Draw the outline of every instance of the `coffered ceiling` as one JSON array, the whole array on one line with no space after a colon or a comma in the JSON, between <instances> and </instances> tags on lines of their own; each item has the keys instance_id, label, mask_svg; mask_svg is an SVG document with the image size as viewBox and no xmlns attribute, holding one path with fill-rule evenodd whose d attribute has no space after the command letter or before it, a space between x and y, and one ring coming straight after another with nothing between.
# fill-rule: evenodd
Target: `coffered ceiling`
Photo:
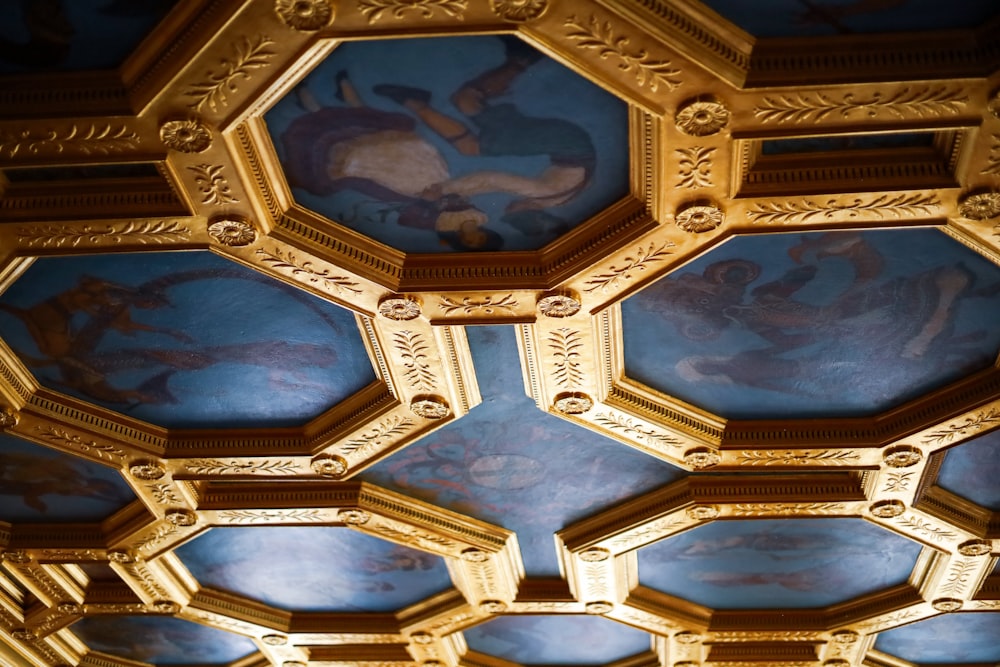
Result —
<instances>
[{"instance_id":1,"label":"coffered ceiling","mask_svg":"<svg viewBox=\"0 0 1000 667\"><path fill-rule=\"evenodd\" d=\"M906 0L199 0L150 2L24 0L7 8L0 39L0 662L20 667L178 665L193 667L612 665L619 667L894 667L997 664L1000 627L1000 17L993 2Z\"/></svg>"}]
</instances>

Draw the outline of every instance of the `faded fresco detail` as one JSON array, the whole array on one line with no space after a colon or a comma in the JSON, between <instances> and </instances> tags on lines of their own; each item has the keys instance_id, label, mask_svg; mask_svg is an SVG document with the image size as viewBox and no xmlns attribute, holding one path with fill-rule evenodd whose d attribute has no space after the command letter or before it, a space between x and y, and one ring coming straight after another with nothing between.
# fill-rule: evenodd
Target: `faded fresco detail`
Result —
<instances>
[{"instance_id":1,"label":"faded fresco detail","mask_svg":"<svg viewBox=\"0 0 1000 667\"><path fill-rule=\"evenodd\" d=\"M470 648L475 651L520 664L579 665L600 665L612 662L652 650L650 634L610 620L592 616L542 616L498 618L465 630L463 634Z\"/></svg>"},{"instance_id":2,"label":"faded fresco detail","mask_svg":"<svg viewBox=\"0 0 1000 667\"><path fill-rule=\"evenodd\" d=\"M202 586L229 591L283 609L295 611L363 612L393 612L450 588L451 582L443 558L381 540L347 528L330 527L228 527L213 529L177 549L176 553Z\"/></svg>"},{"instance_id":3,"label":"faded fresco detail","mask_svg":"<svg viewBox=\"0 0 1000 667\"><path fill-rule=\"evenodd\" d=\"M116 470L10 436L0 434L0 522L46 522L99 521L105 519L136 498Z\"/></svg>"},{"instance_id":4,"label":"faded fresco detail","mask_svg":"<svg viewBox=\"0 0 1000 667\"><path fill-rule=\"evenodd\" d=\"M625 195L628 190L627 110L625 104L511 35L349 43L337 49L289 95L265 116L292 192L299 203L377 240L408 252L538 249Z\"/></svg>"},{"instance_id":5,"label":"faded fresco detail","mask_svg":"<svg viewBox=\"0 0 1000 667\"><path fill-rule=\"evenodd\" d=\"M981 256L946 238L937 230L841 232L738 237L622 303L626 375L648 385L729 418L847 417L876 414L992 364L1000 343L1000 270Z\"/></svg>"},{"instance_id":6,"label":"faded fresco detail","mask_svg":"<svg viewBox=\"0 0 1000 667\"><path fill-rule=\"evenodd\" d=\"M953 613L936 617L880 633L875 643L875 649L917 664L978 664L995 663L1000 660L1000 612L981 613Z\"/></svg>"},{"instance_id":7,"label":"faded fresco detail","mask_svg":"<svg viewBox=\"0 0 1000 667\"><path fill-rule=\"evenodd\" d=\"M638 553L640 583L648 587L716 609L750 609L819 608L907 582L921 549L920 545L859 519L825 518L820 519L748 520L719 521L702 526L641 549Z\"/></svg>"},{"instance_id":8,"label":"faded fresco detail","mask_svg":"<svg viewBox=\"0 0 1000 667\"><path fill-rule=\"evenodd\" d=\"M254 643L248 638L172 617L106 616L95 616L80 620L71 626L71 631L82 639L91 649L127 659L163 665L225 665L256 651Z\"/></svg>"},{"instance_id":9,"label":"faded fresco detail","mask_svg":"<svg viewBox=\"0 0 1000 667\"><path fill-rule=\"evenodd\" d=\"M0 4L6 17L0 22L0 73L22 71L55 70L107 69L118 66L176 3L176 0L145 0L139 3L132 0L5 0Z\"/></svg>"},{"instance_id":10,"label":"faded fresco detail","mask_svg":"<svg viewBox=\"0 0 1000 667\"><path fill-rule=\"evenodd\" d=\"M0 299L0 334L43 385L134 417L168 427L297 426L376 380L351 312L205 252L41 258Z\"/></svg>"},{"instance_id":11,"label":"faded fresco detail","mask_svg":"<svg viewBox=\"0 0 1000 667\"><path fill-rule=\"evenodd\" d=\"M511 327L469 327L468 336L483 401L466 415L365 471L359 478L516 531L529 576L558 575L553 533L578 520L609 505L679 479L683 471L592 432L540 411L524 392L514 332Z\"/></svg>"},{"instance_id":12,"label":"faded fresco detail","mask_svg":"<svg viewBox=\"0 0 1000 667\"><path fill-rule=\"evenodd\" d=\"M812 36L861 33L903 32L960 28L976 28L989 18L998 14L997 6L993 0L970 0L959 3L943 3L938 0L757 0L750 2L743 0L704 0L705 4L756 37Z\"/></svg>"},{"instance_id":13,"label":"faded fresco detail","mask_svg":"<svg viewBox=\"0 0 1000 667\"><path fill-rule=\"evenodd\" d=\"M1000 511L1000 486L997 482L1000 477L1000 429L953 448L947 451L936 480L937 485L953 493L991 510Z\"/></svg>"}]
</instances>

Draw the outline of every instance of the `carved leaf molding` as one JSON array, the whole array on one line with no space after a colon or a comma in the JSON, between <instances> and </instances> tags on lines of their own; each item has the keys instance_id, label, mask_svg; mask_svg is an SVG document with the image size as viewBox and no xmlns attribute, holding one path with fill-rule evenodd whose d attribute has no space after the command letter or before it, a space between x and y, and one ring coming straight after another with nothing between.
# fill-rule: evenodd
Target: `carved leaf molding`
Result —
<instances>
[{"instance_id":1,"label":"carved leaf molding","mask_svg":"<svg viewBox=\"0 0 1000 667\"><path fill-rule=\"evenodd\" d=\"M847 450L830 450L814 452L791 450L766 450L762 451L743 451L738 458L741 464L754 466L789 465L800 465L804 466L817 465L822 466L847 464L857 462L860 457L858 453Z\"/></svg>"},{"instance_id":2,"label":"carved leaf molding","mask_svg":"<svg viewBox=\"0 0 1000 667\"><path fill-rule=\"evenodd\" d=\"M492 314L498 311L502 311L506 313L513 313L518 304L511 293L495 300L491 295L477 300L472 297L464 297L459 302L446 296L441 297L438 308L447 315L451 315L457 312L461 312L466 315L481 312L485 314Z\"/></svg>"},{"instance_id":3,"label":"carved leaf molding","mask_svg":"<svg viewBox=\"0 0 1000 667\"><path fill-rule=\"evenodd\" d=\"M934 194L891 195L882 195L869 201L859 198L846 202L830 199L825 202L818 202L810 200L791 200L776 202L757 203L745 212L754 224L780 224L803 223L819 219L831 219L846 212L848 218L873 218L882 219L889 217L897 219L908 217L930 216L941 203Z\"/></svg>"},{"instance_id":4,"label":"carved leaf molding","mask_svg":"<svg viewBox=\"0 0 1000 667\"><path fill-rule=\"evenodd\" d=\"M127 454L122 448L106 443L99 443L94 440L86 441L78 435L72 434L60 428L45 426L35 426L33 430L42 438L54 444L65 446L86 453L92 454L102 459L115 460L123 457Z\"/></svg>"},{"instance_id":5,"label":"carved leaf molding","mask_svg":"<svg viewBox=\"0 0 1000 667\"><path fill-rule=\"evenodd\" d=\"M6 153L8 158L13 158L22 152L33 154L49 151L60 153L67 149L74 149L85 155L118 153L134 149L140 142L140 137L125 125L115 125L106 123L81 126L74 124L65 129L54 128L36 131L28 129L17 131L0 132L0 154Z\"/></svg>"},{"instance_id":6,"label":"carved leaf molding","mask_svg":"<svg viewBox=\"0 0 1000 667\"><path fill-rule=\"evenodd\" d=\"M945 86L918 88L908 86L891 93L876 91L866 96L859 96L852 92L840 94L818 92L764 97L762 103L753 109L754 116L764 123L797 123L823 121L832 115L846 120L858 116L870 118L889 116L897 119L920 118L960 113L968 103L968 96L963 93L962 89Z\"/></svg>"},{"instance_id":7,"label":"carved leaf molding","mask_svg":"<svg viewBox=\"0 0 1000 667\"><path fill-rule=\"evenodd\" d=\"M232 460L228 461L215 459L196 459L185 464L186 470L195 475L216 475L253 474L287 475L299 472L299 467L294 461L286 460L240 461Z\"/></svg>"},{"instance_id":8,"label":"carved leaf molding","mask_svg":"<svg viewBox=\"0 0 1000 667\"><path fill-rule=\"evenodd\" d=\"M396 348L400 353L405 371L404 376L411 388L423 391L430 391L436 384L436 379L434 374L427 362L429 348L421 333L404 330L394 334L393 341Z\"/></svg>"},{"instance_id":9,"label":"carved leaf molding","mask_svg":"<svg viewBox=\"0 0 1000 667\"><path fill-rule=\"evenodd\" d=\"M239 203L238 199L232 195L229 182L222 172L222 165L201 164L188 167L189 171L193 172L195 181L202 195L202 203L206 205L222 205Z\"/></svg>"},{"instance_id":10,"label":"carved leaf molding","mask_svg":"<svg viewBox=\"0 0 1000 667\"><path fill-rule=\"evenodd\" d=\"M132 221L121 225L109 224L100 226L88 224L80 226L47 224L19 227L17 231L18 238L30 246L51 247L77 247L81 244L97 245L103 242L118 244L125 242L145 244L160 244L187 240L191 234L190 228L176 221Z\"/></svg>"},{"instance_id":11,"label":"carved leaf molding","mask_svg":"<svg viewBox=\"0 0 1000 667\"><path fill-rule=\"evenodd\" d=\"M405 434L415 423L407 417L394 416L382 422L377 426L363 433L357 438L352 439L341 445L340 450L345 453L363 455L372 449L380 447L385 443L386 439L391 438Z\"/></svg>"},{"instance_id":12,"label":"carved leaf molding","mask_svg":"<svg viewBox=\"0 0 1000 667\"><path fill-rule=\"evenodd\" d=\"M358 8L371 25L384 16L390 16L396 19L403 19L408 12L417 12L424 19L431 19L437 10L452 18L464 19L463 14L467 6L466 0L359 0Z\"/></svg>"},{"instance_id":13,"label":"carved leaf molding","mask_svg":"<svg viewBox=\"0 0 1000 667\"><path fill-rule=\"evenodd\" d=\"M614 430L621 430L624 434L646 442L654 446L668 446L675 447L681 445L683 441L668 435L659 433L651 429L645 428L635 422L630 418L613 413L597 413L594 418L595 423Z\"/></svg>"},{"instance_id":14,"label":"carved leaf molding","mask_svg":"<svg viewBox=\"0 0 1000 667\"><path fill-rule=\"evenodd\" d=\"M242 41L234 46L235 55L230 59L223 59L220 63L220 70L207 72L205 80L190 86L185 95L193 99L188 107L195 111L200 111L206 104L213 112L228 105L228 94L237 93L237 81L249 79L252 71L267 66L275 54L266 48L275 43L265 35L259 35L254 39L245 36Z\"/></svg>"},{"instance_id":15,"label":"carved leaf molding","mask_svg":"<svg viewBox=\"0 0 1000 667\"><path fill-rule=\"evenodd\" d=\"M317 270L310 261L300 263L291 252L286 255L277 249L269 251L261 248L254 253L261 257L262 262L276 269L287 272L296 277L303 277L311 283L320 284L339 293L346 291L357 295L362 292L358 283L346 276L333 274L328 270Z\"/></svg>"},{"instance_id":16,"label":"carved leaf molding","mask_svg":"<svg viewBox=\"0 0 1000 667\"><path fill-rule=\"evenodd\" d=\"M647 86L655 93L661 86L670 92L682 84L678 76L681 72L672 66L669 60L656 60L651 58L645 49L628 49L630 38L614 34L610 21L601 21L592 15L586 25L580 23L574 15L565 20L564 25L571 30L567 33L580 47L597 51L599 57L605 60L612 58L620 60L618 66L622 71L635 73L637 83L642 86Z\"/></svg>"},{"instance_id":17,"label":"carved leaf molding","mask_svg":"<svg viewBox=\"0 0 1000 667\"><path fill-rule=\"evenodd\" d=\"M923 444L936 445L949 443L959 436L964 436L970 433L980 431L995 425L1000 425L1000 410L994 408L965 419L964 421L950 425L943 429L931 432L923 438Z\"/></svg>"},{"instance_id":18,"label":"carved leaf molding","mask_svg":"<svg viewBox=\"0 0 1000 667\"><path fill-rule=\"evenodd\" d=\"M553 364L555 369L553 378L559 386L569 388L576 387L583 382L584 376L580 363L583 344L579 332L566 328L561 328L551 332L547 340L549 349L553 352L554 359Z\"/></svg>"},{"instance_id":19,"label":"carved leaf molding","mask_svg":"<svg viewBox=\"0 0 1000 667\"><path fill-rule=\"evenodd\" d=\"M595 275L586 281L584 291L589 292L599 290L603 293L616 287L620 282L630 280L635 272L645 271L651 264L665 260L673 252L666 249L674 247L674 243L669 241L656 248L655 243L651 243L648 249L642 247L636 252L634 257L630 256L626 257L622 266L610 266L608 271Z\"/></svg>"},{"instance_id":20,"label":"carved leaf molding","mask_svg":"<svg viewBox=\"0 0 1000 667\"><path fill-rule=\"evenodd\" d=\"M713 183L711 172L712 163L711 156L717 149L713 147L704 147L695 146L687 148L680 148L675 151L679 159L678 163L680 178L677 186L692 189L711 187Z\"/></svg>"}]
</instances>

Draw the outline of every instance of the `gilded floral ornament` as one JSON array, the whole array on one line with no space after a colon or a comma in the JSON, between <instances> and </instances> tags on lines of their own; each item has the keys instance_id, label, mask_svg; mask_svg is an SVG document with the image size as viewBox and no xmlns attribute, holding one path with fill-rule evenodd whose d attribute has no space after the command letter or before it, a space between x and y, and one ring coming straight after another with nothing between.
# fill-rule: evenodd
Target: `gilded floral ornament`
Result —
<instances>
[{"instance_id":1,"label":"gilded floral ornament","mask_svg":"<svg viewBox=\"0 0 1000 667\"><path fill-rule=\"evenodd\" d=\"M15 640L27 642L33 641L35 638L35 634L31 630L24 628L20 628L12 631L11 635Z\"/></svg>"},{"instance_id":2,"label":"gilded floral ornament","mask_svg":"<svg viewBox=\"0 0 1000 667\"><path fill-rule=\"evenodd\" d=\"M79 615L83 613L83 606L74 602L62 602L57 605L57 610L60 614L67 615Z\"/></svg>"},{"instance_id":3,"label":"gilded floral ornament","mask_svg":"<svg viewBox=\"0 0 1000 667\"><path fill-rule=\"evenodd\" d=\"M595 547L582 552L579 555L580 559L586 562L602 562L606 560L610 557L610 553L607 549Z\"/></svg>"},{"instance_id":4,"label":"gilded floral ornament","mask_svg":"<svg viewBox=\"0 0 1000 667\"><path fill-rule=\"evenodd\" d=\"M689 518L701 521L713 519L719 516L720 511L718 507L713 505L702 505L689 508L686 512Z\"/></svg>"},{"instance_id":5,"label":"gilded floral ornament","mask_svg":"<svg viewBox=\"0 0 1000 667\"><path fill-rule=\"evenodd\" d=\"M450 414L450 409L446 401L440 397L432 396L419 396L414 398L410 405L410 410L415 414L426 419L436 420L444 418Z\"/></svg>"},{"instance_id":6,"label":"gilded floral ornament","mask_svg":"<svg viewBox=\"0 0 1000 667\"><path fill-rule=\"evenodd\" d=\"M413 633L410 637L415 644L424 645L430 644L434 641L434 637L429 633L420 631Z\"/></svg>"},{"instance_id":7,"label":"gilded floral ornament","mask_svg":"<svg viewBox=\"0 0 1000 667\"><path fill-rule=\"evenodd\" d=\"M730 114L727 108L719 101L712 99L701 99L692 101L680 108L675 117L675 125L684 133L693 136L705 136L715 134L725 127L729 123Z\"/></svg>"},{"instance_id":8,"label":"gilded floral ornament","mask_svg":"<svg viewBox=\"0 0 1000 667\"><path fill-rule=\"evenodd\" d=\"M12 409L8 407L0 408L0 428L13 428L18 422L19 418L17 413Z\"/></svg>"},{"instance_id":9,"label":"gilded floral ornament","mask_svg":"<svg viewBox=\"0 0 1000 667\"><path fill-rule=\"evenodd\" d=\"M555 397L554 404L555 409L561 413L571 415L582 414L593 408L593 401L587 394L579 392L565 392L559 394Z\"/></svg>"},{"instance_id":10,"label":"gilded floral ornament","mask_svg":"<svg viewBox=\"0 0 1000 667\"><path fill-rule=\"evenodd\" d=\"M256 237L256 232L252 224L243 218L228 216L216 219L209 223L207 231L220 244L232 247L242 247L253 243Z\"/></svg>"},{"instance_id":11,"label":"gilded floral ornament","mask_svg":"<svg viewBox=\"0 0 1000 667\"><path fill-rule=\"evenodd\" d=\"M855 643L859 639L858 633L850 630L842 630L833 633L832 638L835 643L842 645L850 645Z\"/></svg>"},{"instance_id":12,"label":"gilded floral ornament","mask_svg":"<svg viewBox=\"0 0 1000 667\"><path fill-rule=\"evenodd\" d=\"M152 481L162 478L165 474L164 468L156 461L134 461L129 467L129 472L131 476L137 479L145 481Z\"/></svg>"},{"instance_id":13,"label":"gilded floral ornament","mask_svg":"<svg viewBox=\"0 0 1000 667\"><path fill-rule=\"evenodd\" d=\"M539 18L546 10L548 6L548 0L491 0L490 4L491 8L496 15L505 20L513 22L525 22Z\"/></svg>"},{"instance_id":14,"label":"gilded floral ornament","mask_svg":"<svg viewBox=\"0 0 1000 667\"><path fill-rule=\"evenodd\" d=\"M613 610L614 606L611 602L603 601L589 602L585 607L586 614L599 615L606 614Z\"/></svg>"},{"instance_id":15,"label":"gilded floral ornament","mask_svg":"<svg viewBox=\"0 0 1000 667\"><path fill-rule=\"evenodd\" d=\"M283 23L294 29L302 31L313 31L321 29L329 24L333 16L333 9L328 0L277 0L274 10Z\"/></svg>"},{"instance_id":16,"label":"gilded floral ornament","mask_svg":"<svg viewBox=\"0 0 1000 667\"><path fill-rule=\"evenodd\" d=\"M476 548L470 548L462 551L460 555L462 559L467 562L478 563L486 562L489 558L489 554L486 552Z\"/></svg>"},{"instance_id":17,"label":"gilded floral ornament","mask_svg":"<svg viewBox=\"0 0 1000 667\"><path fill-rule=\"evenodd\" d=\"M113 551L109 551L107 555L110 562L121 564L126 564L134 562L134 558L128 551L120 550Z\"/></svg>"},{"instance_id":18,"label":"gilded floral ornament","mask_svg":"<svg viewBox=\"0 0 1000 667\"><path fill-rule=\"evenodd\" d=\"M723 211L712 203L694 203L679 209L675 215L675 223L682 230L693 233L701 233L712 230L720 226L724 219Z\"/></svg>"},{"instance_id":19,"label":"gilded floral ornament","mask_svg":"<svg viewBox=\"0 0 1000 667\"><path fill-rule=\"evenodd\" d=\"M869 509L872 515L881 518L891 518L899 516L905 511L905 504L897 500L884 500L872 504Z\"/></svg>"},{"instance_id":20,"label":"gilded floral ornament","mask_svg":"<svg viewBox=\"0 0 1000 667\"><path fill-rule=\"evenodd\" d=\"M371 519L371 515L364 511L356 509L349 510L344 510L338 513L338 520L347 525L364 525Z\"/></svg>"},{"instance_id":21,"label":"gilded floral ornament","mask_svg":"<svg viewBox=\"0 0 1000 667\"><path fill-rule=\"evenodd\" d=\"M962 600L951 598L941 598L933 600L931 604L935 610L943 612L951 612L956 611L962 608L963 604Z\"/></svg>"},{"instance_id":22,"label":"gilded floral ornament","mask_svg":"<svg viewBox=\"0 0 1000 667\"><path fill-rule=\"evenodd\" d=\"M962 199L959 205L959 212L964 218L972 220L984 220L996 217L1000 214L1000 192L996 191L987 191L969 195Z\"/></svg>"},{"instance_id":23,"label":"gilded floral ornament","mask_svg":"<svg viewBox=\"0 0 1000 667\"><path fill-rule=\"evenodd\" d=\"M482 601L479 605L480 610L486 613L493 614L499 614L504 612L507 608L506 602L494 600L488 600L486 601Z\"/></svg>"},{"instance_id":24,"label":"gilded floral ornament","mask_svg":"<svg viewBox=\"0 0 1000 667\"><path fill-rule=\"evenodd\" d=\"M316 457L310 464L313 471L322 476L327 477L341 477L347 473L349 467L347 461L343 457L334 455Z\"/></svg>"},{"instance_id":25,"label":"gilded floral ornament","mask_svg":"<svg viewBox=\"0 0 1000 667\"><path fill-rule=\"evenodd\" d=\"M199 153L205 151L210 145L212 141L211 132L206 125L197 120L190 119L166 121L160 128L160 137L162 141L168 148L185 153Z\"/></svg>"},{"instance_id":26,"label":"gilded floral ornament","mask_svg":"<svg viewBox=\"0 0 1000 667\"><path fill-rule=\"evenodd\" d=\"M896 468L901 468L910 467L918 463L922 458L922 454L920 450L914 447L905 445L895 447L891 447L884 452L883 459L888 466Z\"/></svg>"},{"instance_id":27,"label":"gilded floral ornament","mask_svg":"<svg viewBox=\"0 0 1000 667\"><path fill-rule=\"evenodd\" d=\"M961 555L971 557L988 555L992 552L992 541L975 539L964 542L958 546L958 551Z\"/></svg>"},{"instance_id":28,"label":"gilded floral ornament","mask_svg":"<svg viewBox=\"0 0 1000 667\"><path fill-rule=\"evenodd\" d=\"M378 305L378 309L380 314L388 319L400 321L412 320L420 316L421 312L421 308L419 302L411 298L405 297L389 297L381 300Z\"/></svg>"},{"instance_id":29,"label":"gilded floral ornament","mask_svg":"<svg viewBox=\"0 0 1000 667\"><path fill-rule=\"evenodd\" d=\"M721 462L721 458L718 453L706 448L697 448L686 451L683 458L685 463L695 469L703 469L715 466Z\"/></svg>"},{"instance_id":30,"label":"gilded floral ornament","mask_svg":"<svg viewBox=\"0 0 1000 667\"><path fill-rule=\"evenodd\" d=\"M4 562L7 562L17 564L26 564L32 561L31 556L26 552L22 550L12 550L3 552L0 556Z\"/></svg>"},{"instance_id":31,"label":"gilded floral ornament","mask_svg":"<svg viewBox=\"0 0 1000 667\"><path fill-rule=\"evenodd\" d=\"M190 510L178 509L166 512L165 519L170 523L176 526L185 527L194 525L197 521L197 515Z\"/></svg>"},{"instance_id":32,"label":"gilded floral ornament","mask_svg":"<svg viewBox=\"0 0 1000 667\"><path fill-rule=\"evenodd\" d=\"M265 644L271 646L282 646L288 644L288 637L282 635L274 634L266 635L261 638L261 641Z\"/></svg>"},{"instance_id":33,"label":"gilded floral ornament","mask_svg":"<svg viewBox=\"0 0 1000 667\"><path fill-rule=\"evenodd\" d=\"M167 600L158 600L152 603L152 608L155 613L162 614L174 614L178 612L180 608L179 604L175 602Z\"/></svg>"},{"instance_id":34,"label":"gilded floral ornament","mask_svg":"<svg viewBox=\"0 0 1000 667\"><path fill-rule=\"evenodd\" d=\"M674 639L681 644L693 644L699 642L702 637L697 633L689 631L683 631L674 635Z\"/></svg>"},{"instance_id":35,"label":"gilded floral ornament","mask_svg":"<svg viewBox=\"0 0 1000 667\"><path fill-rule=\"evenodd\" d=\"M554 318L558 318L571 317L580 311L581 307L581 302L575 296L568 294L553 294L539 299L537 306L540 313L547 317Z\"/></svg>"}]
</instances>

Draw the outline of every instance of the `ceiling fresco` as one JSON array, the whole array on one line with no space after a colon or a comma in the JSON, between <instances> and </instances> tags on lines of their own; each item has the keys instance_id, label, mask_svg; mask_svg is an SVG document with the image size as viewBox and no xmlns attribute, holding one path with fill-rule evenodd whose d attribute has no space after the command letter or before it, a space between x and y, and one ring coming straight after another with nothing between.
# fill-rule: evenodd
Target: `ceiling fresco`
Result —
<instances>
[{"instance_id":1,"label":"ceiling fresco","mask_svg":"<svg viewBox=\"0 0 1000 667\"><path fill-rule=\"evenodd\" d=\"M991 0L946 4L916 0L201 0L0 0L0 314L0 665L7 667L503 667L562 665L633 667L980 667L1000 660L1000 214L1000 14Z\"/></svg>"}]
</instances>

